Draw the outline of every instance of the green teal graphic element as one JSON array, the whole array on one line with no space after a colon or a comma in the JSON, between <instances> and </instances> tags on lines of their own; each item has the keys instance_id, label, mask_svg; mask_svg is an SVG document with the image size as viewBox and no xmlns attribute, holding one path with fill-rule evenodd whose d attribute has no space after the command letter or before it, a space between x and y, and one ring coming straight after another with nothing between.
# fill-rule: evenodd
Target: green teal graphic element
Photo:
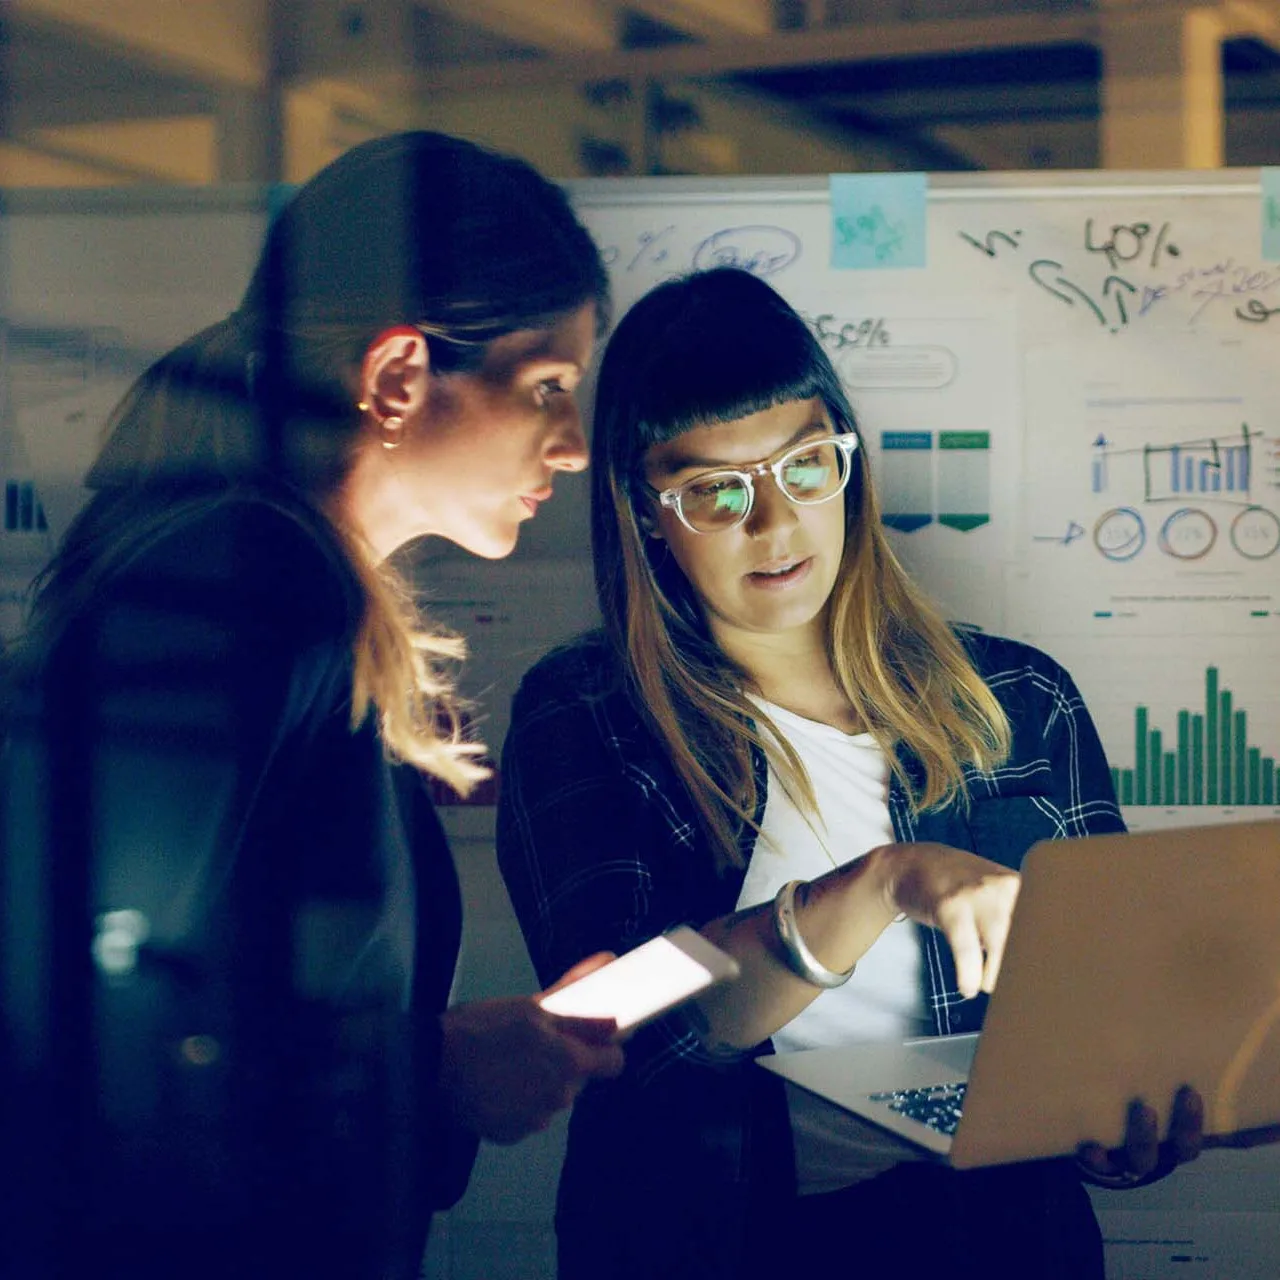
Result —
<instances>
[{"instance_id":1,"label":"green teal graphic element","mask_svg":"<svg viewBox=\"0 0 1280 1280\"><path fill-rule=\"evenodd\" d=\"M927 264L927 175L923 173L887 174L831 174L829 181L831 220L831 266L837 269L872 270L923 267Z\"/></svg>"},{"instance_id":2,"label":"green teal graphic element","mask_svg":"<svg viewBox=\"0 0 1280 1280\"><path fill-rule=\"evenodd\" d=\"M941 525L963 532L969 532L990 522L990 433L986 431L945 431L939 433L938 502L938 520Z\"/></svg>"},{"instance_id":3,"label":"green teal graphic element","mask_svg":"<svg viewBox=\"0 0 1280 1280\"><path fill-rule=\"evenodd\" d=\"M1203 710L1182 709L1177 712L1176 746L1167 750L1161 729L1150 727L1148 707L1135 707L1134 730L1134 768L1111 768L1117 798L1122 805L1139 806L1209 805L1214 806L1274 805L1280 801L1280 769L1275 758L1247 742L1247 711L1234 707L1232 691L1220 687L1218 667L1206 667Z\"/></svg>"},{"instance_id":4,"label":"green teal graphic element","mask_svg":"<svg viewBox=\"0 0 1280 1280\"><path fill-rule=\"evenodd\" d=\"M1262 258L1267 261L1280 261L1280 167L1266 167L1261 170L1261 212Z\"/></svg>"},{"instance_id":5,"label":"green teal graphic element","mask_svg":"<svg viewBox=\"0 0 1280 1280\"><path fill-rule=\"evenodd\" d=\"M882 509L882 523L887 527L905 533L914 532L932 523L933 517L932 477L933 433L929 431L893 431L880 433L881 452L879 472L879 485Z\"/></svg>"}]
</instances>

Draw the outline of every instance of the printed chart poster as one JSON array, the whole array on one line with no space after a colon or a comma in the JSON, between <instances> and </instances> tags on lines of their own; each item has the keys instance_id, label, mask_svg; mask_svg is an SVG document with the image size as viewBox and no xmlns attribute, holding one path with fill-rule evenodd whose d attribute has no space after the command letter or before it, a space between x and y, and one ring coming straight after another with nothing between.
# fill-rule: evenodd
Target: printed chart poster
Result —
<instances>
[{"instance_id":1,"label":"printed chart poster","mask_svg":"<svg viewBox=\"0 0 1280 1280\"><path fill-rule=\"evenodd\" d=\"M1198 1159L1151 1186L1125 1191L1105 1191L1094 1188L1089 1191L1103 1231L1108 1280L1259 1280L1280 1275L1280 1220L1275 1191L1280 1172L1280 1145L1264 1145L1245 1150L1208 1150Z\"/></svg>"},{"instance_id":2,"label":"printed chart poster","mask_svg":"<svg viewBox=\"0 0 1280 1280\"><path fill-rule=\"evenodd\" d=\"M1185 1280L1189 1277L1217 1280L1230 1277L1262 1277L1280 1274L1280 1214L1269 1212L1213 1212L1183 1211L1172 1213L1110 1210L1099 1213L1105 1247L1108 1280Z\"/></svg>"},{"instance_id":3,"label":"printed chart poster","mask_svg":"<svg viewBox=\"0 0 1280 1280\"><path fill-rule=\"evenodd\" d=\"M20 627L28 598L28 587L89 495L82 480L101 444L107 416L123 394L137 369L125 366L118 335L101 328L48 329L11 326L0 333L0 383L7 393L9 414L0 428L0 468L4 489L3 521L0 525L0 638L12 637Z\"/></svg>"},{"instance_id":4,"label":"printed chart poster","mask_svg":"<svg viewBox=\"0 0 1280 1280\"><path fill-rule=\"evenodd\" d=\"M872 294L859 286L856 305L834 293L799 300L800 308L829 355L850 396L870 459L886 525L896 552L952 619L999 631L1003 624L1003 565L1016 551L1021 436L1018 421L1013 301L1000 297L928 298L927 305L890 292Z\"/></svg>"},{"instance_id":5,"label":"printed chart poster","mask_svg":"<svg viewBox=\"0 0 1280 1280\"><path fill-rule=\"evenodd\" d=\"M1280 815L1280 438L1277 389L1249 371L1268 367L1235 344L1175 340L1146 366L1119 347L1079 347L1070 366L1049 348L1032 351L1027 360L1027 483L1023 567L1011 577L1009 606L1016 633L1049 650L1072 671L1099 726L1127 820L1133 828Z\"/></svg>"}]
</instances>

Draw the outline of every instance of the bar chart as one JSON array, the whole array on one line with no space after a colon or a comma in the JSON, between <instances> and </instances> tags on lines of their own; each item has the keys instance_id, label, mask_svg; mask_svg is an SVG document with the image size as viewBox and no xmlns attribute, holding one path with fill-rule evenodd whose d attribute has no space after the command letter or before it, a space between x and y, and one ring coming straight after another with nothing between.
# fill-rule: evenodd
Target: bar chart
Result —
<instances>
[{"instance_id":1,"label":"bar chart","mask_svg":"<svg viewBox=\"0 0 1280 1280\"><path fill-rule=\"evenodd\" d=\"M6 480L5 485L4 520L3 525L4 532L46 532L47 520L32 481Z\"/></svg>"},{"instance_id":2,"label":"bar chart","mask_svg":"<svg viewBox=\"0 0 1280 1280\"><path fill-rule=\"evenodd\" d=\"M1249 494L1251 481L1251 450L1247 431L1242 445L1221 445L1214 440L1203 446L1174 446L1166 448L1148 448L1145 453L1148 492L1155 496L1171 496L1194 493Z\"/></svg>"},{"instance_id":3,"label":"bar chart","mask_svg":"<svg viewBox=\"0 0 1280 1280\"><path fill-rule=\"evenodd\" d=\"M1216 665L1205 668L1203 705L1197 709L1186 708L1176 711L1176 723L1169 732L1153 723L1148 707L1140 704L1134 709L1133 726L1134 767L1111 769L1117 796L1122 805L1149 806L1199 805L1224 806L1280 804L1280 768L1275 754L1249 742L1248 710L1236 705L1232 690L1223 686Z\"/></svg>"}]
</instances>

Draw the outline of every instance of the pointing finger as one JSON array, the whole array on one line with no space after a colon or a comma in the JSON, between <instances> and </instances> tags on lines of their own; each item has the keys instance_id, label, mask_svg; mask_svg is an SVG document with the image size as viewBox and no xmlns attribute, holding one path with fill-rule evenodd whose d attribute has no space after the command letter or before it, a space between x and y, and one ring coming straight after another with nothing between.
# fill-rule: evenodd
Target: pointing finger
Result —
<instances>
[{"instance_id":1,"label":"pointing finger","mask_svg":"<svg viewBox=\"0 0 1280 1280\"><path fill-rule=\"evenodd\" d=\"M984 935L986 954L982 976L981 989L988 993L994 991L998 978L1009 934L1011 921L1011 909L1004 909L1003 904L1000 909L993 912L985 924Z\"/></svg>"},{"instance_id":2,"label":"pointing finger","mask_svg":"<svg viewBox=\"0 0 1280 1280\"><path fill-rule=\"evenodd\" d=\"M958 990L967 999L977 995L982 986L984 958L981 942L973 915L969 910L963 910L939 920L939 925L952 949L955 966Z\"/></svg>"}]
</instances>

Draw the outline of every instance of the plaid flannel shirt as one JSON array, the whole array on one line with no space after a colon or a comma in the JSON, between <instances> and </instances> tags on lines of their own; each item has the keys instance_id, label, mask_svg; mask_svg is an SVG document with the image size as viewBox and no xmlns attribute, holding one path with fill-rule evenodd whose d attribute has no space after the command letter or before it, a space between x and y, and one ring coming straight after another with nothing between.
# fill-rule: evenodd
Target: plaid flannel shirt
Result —
<instances>
[{"instance_id":1,"label":"plaid flannel shirt","mask_svg":"<svg viewBox=\"0 0 1280 1280\"><path fill-rule=\"evenodd\" d=\"M545 657L525 678L516 696L503 756L497 856L540 979L546 984L586 954L603 949L621 952L681 922L697 926L734 910L744 874L740 868L717 876L692 803L657 741L628 696L605 639L595 632ZM899 841L936 841L967 849L1015 869L1035 841L1124 830L1102 747L1081 697L1067 672L1045 654L1025 644L967 631L961 636L980 673L1005 708L1014 730L1009 760L989 773L968 769L970 804L914 814L903 786L892 776L887 803ZM939 1034L977 1029L985 1002L959 996L949 949L938 933L922 928L927 1004ZM629 1069L648 1079L678 1058L712 1061L690 1024L674 1014L632 1041ZM750 857L756 833L744 823L739 836L744 864ZM755 760L761 814L766 796L766 762ZM914 757L902 753L909 777L920 773Z\"/></svg>"},{"instance_id":2,"label":"plaid flannel shirt","mask_svg":"<svg viewBox=\"0 0 1280 1280\"><path fill-rule=\"evenodd\" d=\"M603 948L621 952L678 923L699 924L734 911L744 871L717 873L691 801L660 744L628 695L617 661L598 632L550 654L528 673L517 693L503 757L498 816L498 860L537 971L546 984L583 956ZM597 1280L737 1280L751 1269L760 1231L774 1220L779 1199L795 1194L794 1160L785 1094L780 1080L750 1063L769 1043L732 1058L707 1051L692 1024L677 1012L639 1031L627 1044L627 1068L619 1079L590 1085L574 1104L557 1204L561 1276ZM1023 644L967 631L961 637L977 668L1007 711L1013 730L1012 752L1000 769L969 773L969 803L913 814L904 787L891 780L888 804L898 840L941 841L1016 868L1036 840L1123 830L1097 732L1069 675L1044 653ZM925 996L939 1034L977 1030L987 998L964 1000L957 991L950 950L938 933L921 929ZM766 796L767 762L756 752L754 766L761 816ZM751 855L755 831L743 823L739 839L744 864ZM920 779L919 761L901 754L909 778ZM1063 1182L1077 1176L1064 1161Z\"/></svg>"}]
</instances>

